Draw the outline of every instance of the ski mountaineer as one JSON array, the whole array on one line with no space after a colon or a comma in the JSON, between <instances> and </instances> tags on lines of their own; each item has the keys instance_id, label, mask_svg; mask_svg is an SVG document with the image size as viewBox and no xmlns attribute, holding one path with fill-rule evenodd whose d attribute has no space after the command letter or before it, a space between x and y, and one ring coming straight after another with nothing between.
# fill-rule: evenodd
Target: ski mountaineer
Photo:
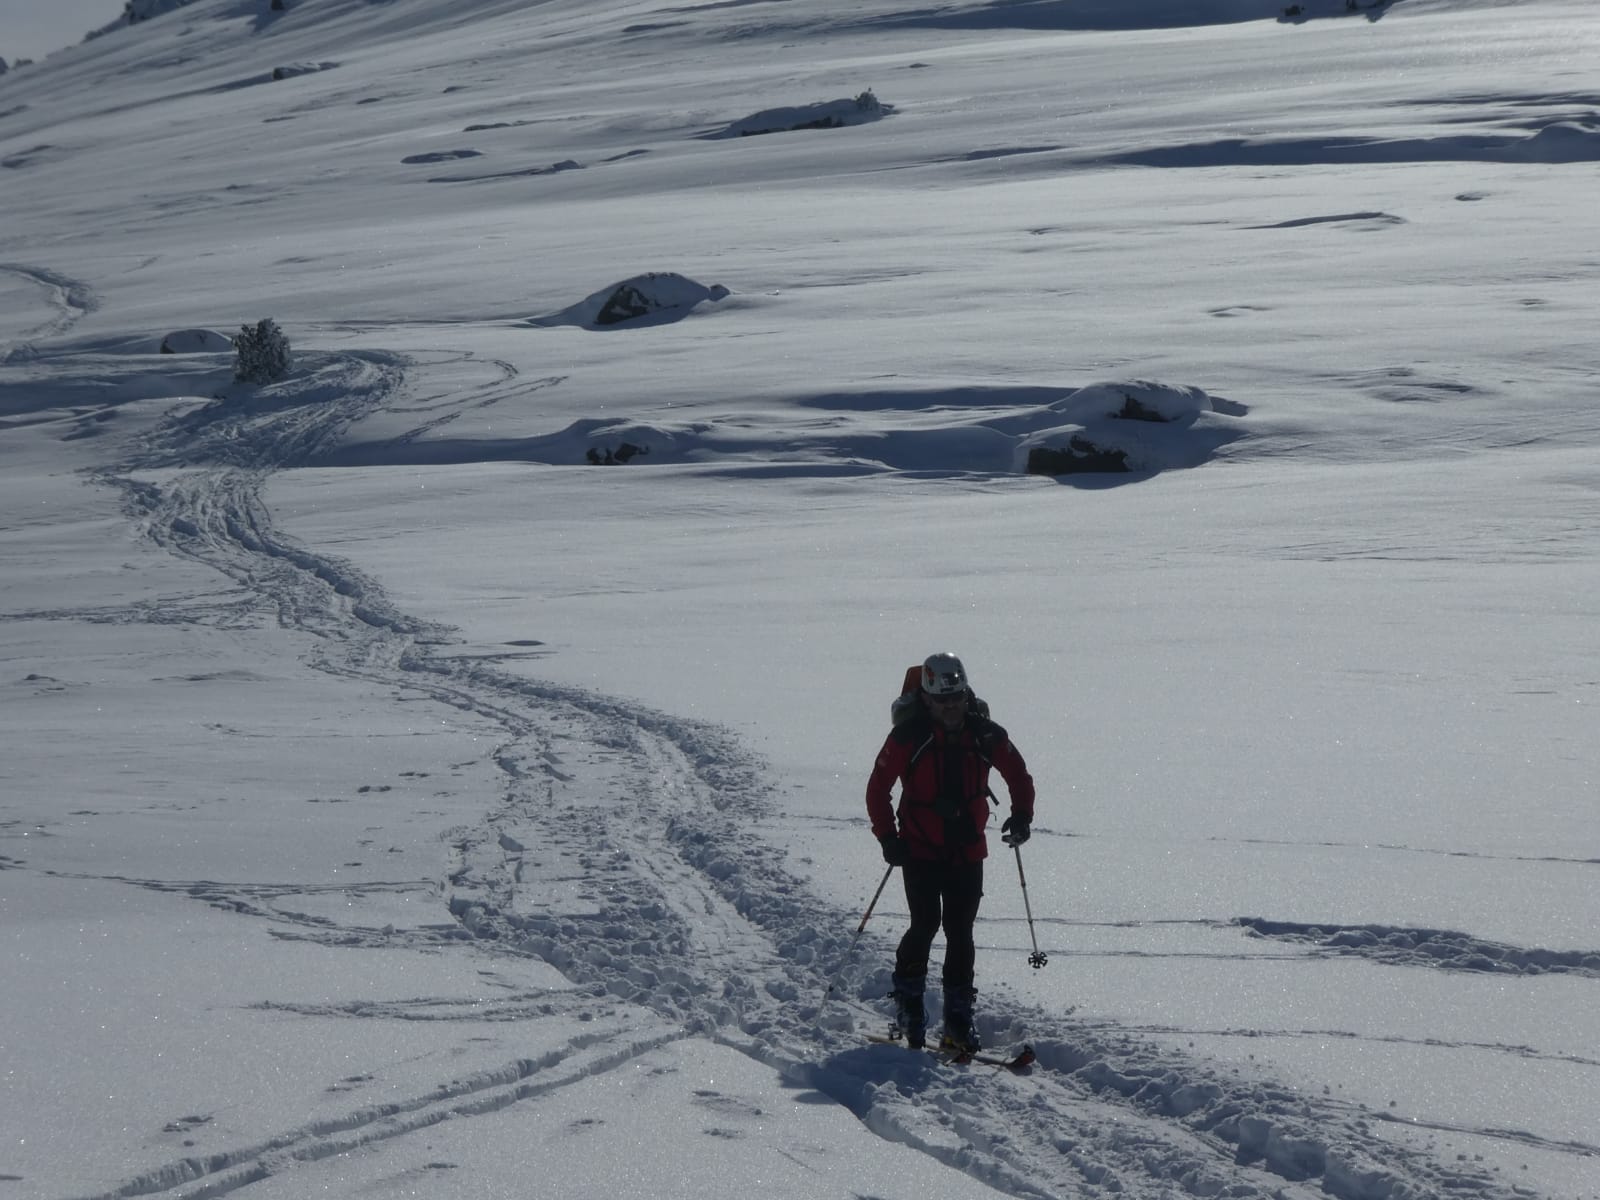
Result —
<instances>
[{"instance_id":1,"label":"ski mountaineer","mask_svg":"<svg viewBox=\"0 0 1600 1200\"><path fill-rule=\"evenodd\" d=\"M923 1048L926 1036L924 997L931 944L942 923L946 942L942 976L944 1004L943 1049L968 1054L981 1048L974 1027L974 926L981 900L990 792L988 780L991 767L999 770L1010 796L1010 815L1000 829L1006 845L1019 845L1029 838L1035 799L1035 786L1023 759L1002 727L989 719L987 706L972 694L962 661L952 653L935 653L926 659L920 671L920 689L895 704L898 719L878 754L866 788L866 802L872 830L887 864L901 867L911 922L898 947L892 981L897 1025L913 1048ZM892 801L892 788L897 778L902 784L897 812Z\"/></svg>"}]
</instances>

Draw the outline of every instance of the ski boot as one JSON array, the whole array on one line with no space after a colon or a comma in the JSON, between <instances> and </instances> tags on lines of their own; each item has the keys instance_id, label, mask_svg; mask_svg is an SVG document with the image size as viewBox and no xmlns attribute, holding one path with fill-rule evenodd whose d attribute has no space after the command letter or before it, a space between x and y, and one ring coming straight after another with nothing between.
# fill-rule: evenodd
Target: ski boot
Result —
<instances>
[{"instance_id":1,"label":"ski boot","mask_svg":"<svg viewBox=\"0 0 1600 1200\"><path fill-rule=\"evenodd\" d=\"M893 977L894 987L891 997L895 1004L895 1013L891 1027L890 1036L897 1039L903 1036L911 1049L923 1049L926 1044L926 1016L923 1001L923 980L897 976Z\"/></svg>"},{"instance_id":2,"label":"ski boot","mask_svg":"<svg viewBox=\"0 0 1600 1200\"><path fill-rule=\"evenodd\" d=\"M981 1042L973 1024L973 1009L975 998L975 989L968 987L959 987L946 990L944 1022L940 1043L941 1050L958 1058L967 1058L982 1049Z\"/></svg>"}]
</instances>

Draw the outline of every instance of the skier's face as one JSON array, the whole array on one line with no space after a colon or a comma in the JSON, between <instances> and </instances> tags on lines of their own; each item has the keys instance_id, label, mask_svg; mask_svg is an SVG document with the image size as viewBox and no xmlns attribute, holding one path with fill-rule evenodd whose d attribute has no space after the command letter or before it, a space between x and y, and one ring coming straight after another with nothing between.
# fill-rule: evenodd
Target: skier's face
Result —
<instances>
[{"instance_id":1,"label":"skier's face","mask_svg":"<svg viewBox=\"0 0 1600 1200\"><path fill-rule=\"evenodd\" d=\"M943 695L924 694L924 698L934 719L948 731L959 730L964 722L967 706L967 694L963 691L958 693Z\"/></svg>"}]
</instances>

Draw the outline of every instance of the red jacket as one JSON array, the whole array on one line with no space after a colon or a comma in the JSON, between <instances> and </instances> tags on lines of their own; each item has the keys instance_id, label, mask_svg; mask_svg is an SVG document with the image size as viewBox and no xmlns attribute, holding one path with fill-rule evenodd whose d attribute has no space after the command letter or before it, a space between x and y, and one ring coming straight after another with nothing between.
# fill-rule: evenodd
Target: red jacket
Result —
<instances>
[{"instance_id":1,"label":"red jacket","mask_svg":"<svg viewBox=\"0 0 1600 1200\"><path fill-rule=\"evenodd\" d=\"M924 712L890 731L876 759L865 793L873 836L880 838L897 833L906 841L911 858L979 861L988 855L984 830L989 818L989 768L998 769L1008 788L1012 815L1032 821L1035 797L1034 783L1019 752L1012 745L1004 729L985 717L969 712L962 730L949 734ZM901 782L897 827L892 791L896 778Z\"/></svg>"}]
</instances>

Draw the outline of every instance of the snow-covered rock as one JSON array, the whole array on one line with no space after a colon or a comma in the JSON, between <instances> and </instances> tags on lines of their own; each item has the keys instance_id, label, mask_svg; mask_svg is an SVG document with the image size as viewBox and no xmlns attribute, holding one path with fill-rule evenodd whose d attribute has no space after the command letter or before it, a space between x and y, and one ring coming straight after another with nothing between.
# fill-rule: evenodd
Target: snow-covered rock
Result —
<instances>
[{"instance_id":1,"label":"snow-covered rock","mask_svg":"<svg viewBox=\"0 0 1600 1200\"><path fill-rule=\"evenodd\" d=\"M271 72L272 79L278 81L303 75L311 74L335 68L341 64L334 62L307 61L290 63L277 66Z\"/></svg>"},{"instance_id":2,"label":"snow-covered rock","mask_svg":"<svg viewBox=\"0 0 1600 1200\"><path fill-rule=\"evenodd\" d=\"M868 90L852 98L844 98L807 105L775 108L761 111L736 121L712 136L717 137L744 137L772 133L814 129L828 129L863 124L879 120L895 111L893 106L880 102L872 91Z\"/></svg>"},{"instance_id":3,"label":"snow-covered rock","mask_svg":"<svg viewBox=\"0 0 1600 1200\"><path fill-rule=\"evenodd\" d=\"M197 328L174 331L163 338L158 351L163 354L217 353L231 351L233 347L233 339L222 333L210 329Z\"/></svg>"},{"instance_id":4,"label":"snow-covered rock","mask_svg":"<svg viewBox=\"0 0 1600 1200\"><path fill-rule=\"evenodd\" d=\"M597 291L578 303L556 313L532 319L531 324L542 326L575 325L590 327L605 327L651 318L658 322L679 319L703 302L721 300L730 294L728 289L719 285L706 286L678 273L658 272L635 276Z\"/></svg>"},{"instance_id":5,"label":"snow-covered rock","mask_svg":"<svg viewBox=\"0 0 1600 1200\"><path fill-rule=\"evenodd\" d=\"M1242 406L1215 400L1199 387L1140 381L1100 382L1076 390L1047 407L1064 421L1020 439L1017 466L1026 473L1059 476L1088 473L1133 473L1199 465L1220 445L1239 435L1226 421L1216 421L1212 415L1242 416Z\"/></svg>"}]
</instances>

